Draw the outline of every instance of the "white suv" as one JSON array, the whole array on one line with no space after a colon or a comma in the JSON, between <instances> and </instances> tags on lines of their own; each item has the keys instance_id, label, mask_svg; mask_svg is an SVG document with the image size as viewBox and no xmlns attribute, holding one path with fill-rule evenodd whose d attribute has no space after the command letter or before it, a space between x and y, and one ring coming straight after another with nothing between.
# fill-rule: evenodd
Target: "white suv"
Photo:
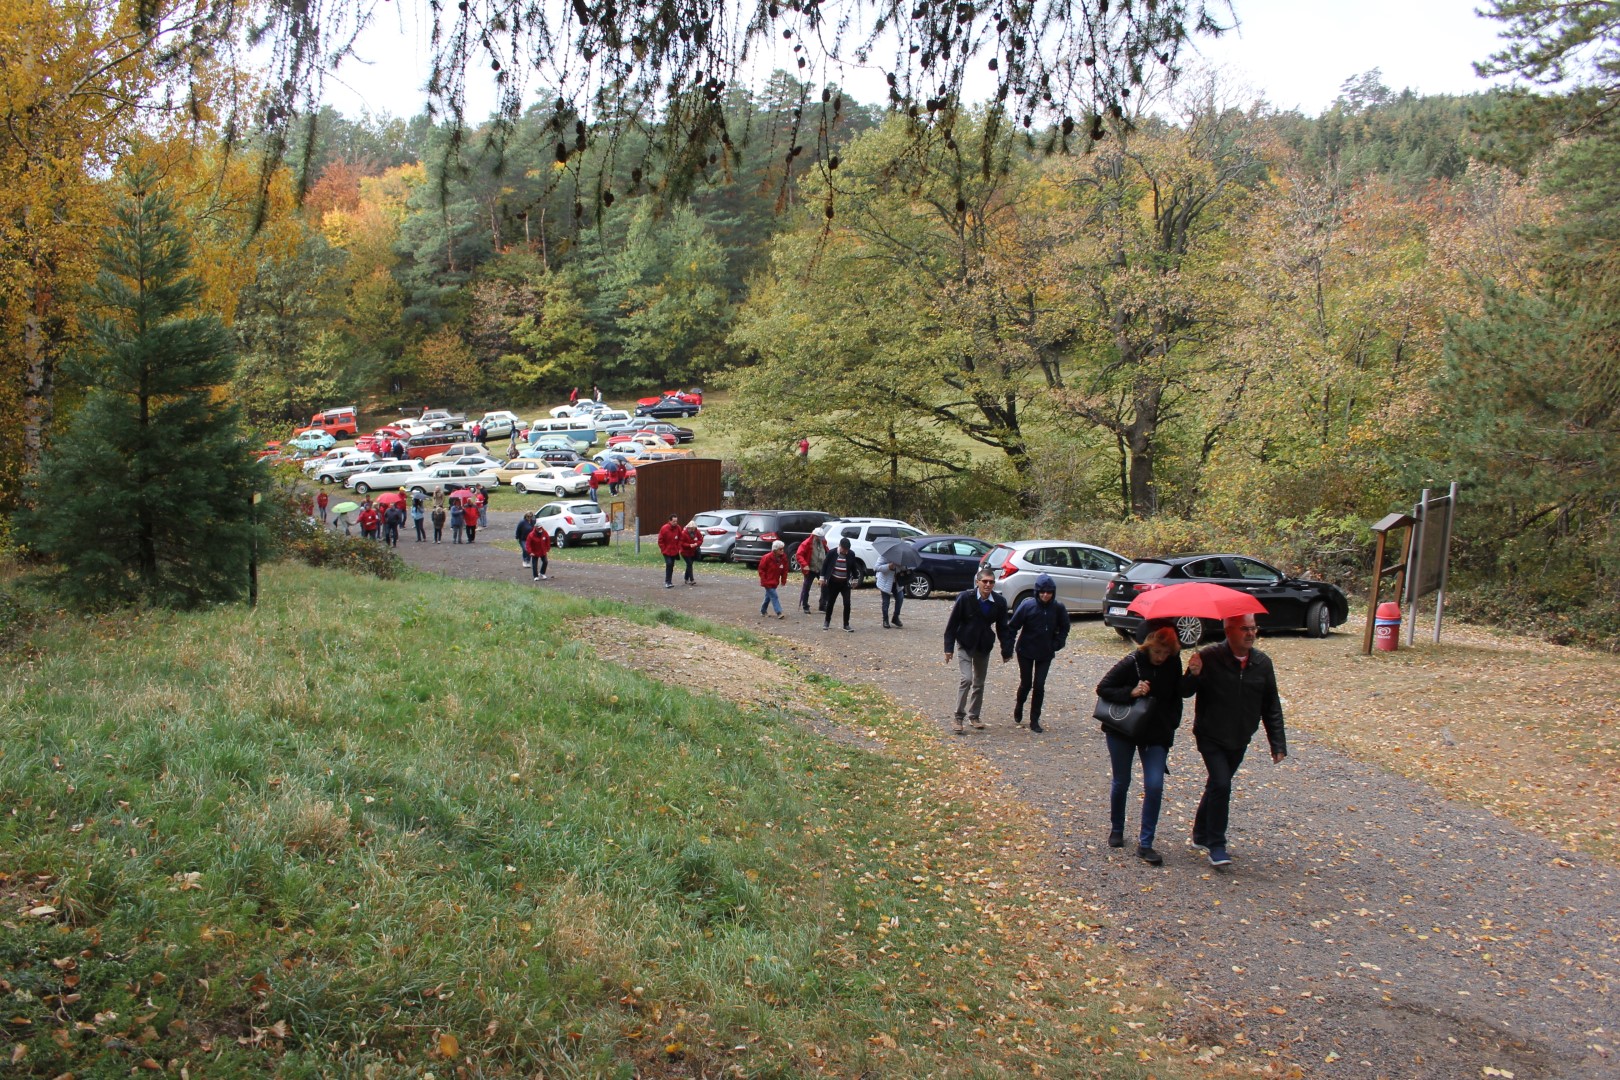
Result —
<instances>
[{"instance_id":1,"label":"white suv","mask_svg":"<svg viewBox=\"0 0 1620 1080\"><path fill-rule=\"evenodd\" d=\"M834 519L816 530L827 550L837 549L841 539L847 537L851 542L851 553L858 563L851 574L852 587L860 587L879 562L875 544L876 540L886 538L907 539L926 535L923 530L897 519L858 517Z\"/></svg>"},{"instance_id":2,"label":"white suv","mask_svg":"<svg viewBox=\"0 0 1620 1080\"><path fill-rule=\"evenodd\" d=\"M399 461L384 459L348 477L344 485L362 496L373 490L396 490L409 486L421 472L416 461L410 460Z\"/></svg>"},{"instance_id":3,"label":"white suv","mask_svg":"<svg viewBox=\"0 0 1620 1080\"><path fill-rule=\"evenodd\" d=\"M589 500L558 500L546 504L535 511L534 528L551 534L554 546L561 548L579 545L592 540L606 546L611 537L611 521L596 502Z\"/></svg>"}]
</instances>

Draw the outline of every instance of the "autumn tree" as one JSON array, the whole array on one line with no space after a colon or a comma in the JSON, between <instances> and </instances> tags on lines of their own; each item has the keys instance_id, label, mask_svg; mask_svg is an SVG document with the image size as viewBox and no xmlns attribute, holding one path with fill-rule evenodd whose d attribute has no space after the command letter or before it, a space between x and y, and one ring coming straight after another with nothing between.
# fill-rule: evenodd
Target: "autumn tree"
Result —
<instances>
[{"instance_id":1,"label":"autumn tree","mask_svg":"<svg viewBox=\"0 0 1620 1080\"><path fill-rule=\"evenodd\" d=\"M167 197L155 189L153 173L139 171L127 177L128 192L101 247L102 270L89 294L98 314L88 322L93 349L73 375L88 388L85 404L45 458L35 483L34 508L23 521L32 546L57 560L63 592L85 606L140 602L183 608L239 597L247 588L251 494L263 477L243 438L236 409L216 396L231 374L230 337L217 316L198 312L199 281L189 274L192 253Z\"/></svg>"}]
</instances>

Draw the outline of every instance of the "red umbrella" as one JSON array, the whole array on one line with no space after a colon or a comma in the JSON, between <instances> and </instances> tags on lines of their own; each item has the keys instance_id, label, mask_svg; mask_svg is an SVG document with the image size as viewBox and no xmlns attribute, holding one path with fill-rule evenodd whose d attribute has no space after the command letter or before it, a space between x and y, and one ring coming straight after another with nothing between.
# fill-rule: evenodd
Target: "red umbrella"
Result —
<instances>
[{"instance_id":1,"label":"red umbrella","mask_svg":"<svg viewBox=\"0 0 1620 1080\"><path fill-rule=\"evenodd\" d=\"M1207 582L1186 582L1151 588L1140 593L1129 603L1128 610L1148 619L1167 619L1185 617L1219 620L1234 616L1266 613L1267 609L1249 593Z\"/></svg>"},{"instance_id":2,"label":"red umbrella","mask_svg":"<svg viewBox=\"0 0 1620 1080\"><path fill-rule=\"evenodd\" d=\"M453 499L459 499L466 500L474 497L475 493L469 489L463 488L450 493L449 497Z\"/></svg>"},{"instance_id":3,"label":"red umbrella","mask_svg":"<svg viewBox=\"0 0 1620 1080\"><path fill-rule=\"evenodd\" d=\"M407 500L405 495L401 492L397 491L388 491L378 496L375 501L377 505L388 505L394 503L405 504Z\"/></svg>"}]
</instances>

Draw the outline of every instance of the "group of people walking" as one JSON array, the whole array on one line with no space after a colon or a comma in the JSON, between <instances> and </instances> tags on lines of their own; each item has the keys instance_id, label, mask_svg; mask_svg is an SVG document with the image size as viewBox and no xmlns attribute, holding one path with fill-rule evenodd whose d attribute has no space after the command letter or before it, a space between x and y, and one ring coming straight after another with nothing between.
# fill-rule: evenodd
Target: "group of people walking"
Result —
<instances>
[{"instance_id":1,"label":"group of people walking","mask_svg":"<svg viewBox=\"0 0 1620 1080\"><path fill-rule=\"evenodd\" d=\"M408 519L413 524L416 542L428 542L428 528L431 523L433 544L442 542L447 523L454 544L475 542L477 531L487 518L487 494L478 489L469 497L447 497L441 492L429 501L420 496L412 496L408 504L403 496L374 500L367 495L357 508L331 518L329 494L321 489L309 505L313 516L323 524L341 525L345 533L352 536L351 527L358 526L362 538L376 540L392 547L398 546L402 530Z\"/></svg>"},{"instance_id":2,"label":"group of people walking","mask_svg":"<svg viewBox=\"0 0 1620 1080\"><path fill-rule=\"evenodd\" d=\"M1193 741L1205 765L1206 783L1192 823L1191 838L1215 868L1229 866L1228 829L1232 782L1257 731L1263 726L1274 764L1287 757L1285 727L1274 667L1269 657L1254 647L1258 631L1253 614L1224 620L1224 640L1194 653L1182 666L1180 641L1173 627L1152 629L1140 646L1118 661L1095 687L1100 701L1128 707L1144 699L1148 703L1136 723L1102 721L1111 767L1108 845L1125 847L1126 808L1136 760L1142 762L1143 800L1135 850L1151 866L1164 862L1155 847L1169 753L1181 723L1184 698L1194 698ZM954 718L957 733L987 727L982 718L984 691L991 655L999 649L1003 663L1017 656L1020 674L1013 712L1014 725L1022 725L1028 704L1029 730L1040 733L1046 676L1053 658L1065 645L1070 623L1051 577L1039 575L1034 594L1011 611L1006 600L994 591L995 574L982 570L972 588L956 596L944 633L945 660L958 666L958 693Z\"/></svg>"}]
</instances>

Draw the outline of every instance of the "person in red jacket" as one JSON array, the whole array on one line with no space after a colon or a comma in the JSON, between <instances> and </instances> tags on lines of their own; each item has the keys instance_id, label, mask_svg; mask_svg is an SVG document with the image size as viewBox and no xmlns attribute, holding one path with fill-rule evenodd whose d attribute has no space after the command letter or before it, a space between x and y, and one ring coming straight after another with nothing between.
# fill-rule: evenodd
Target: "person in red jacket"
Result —
<instances>
[{"instance_id":1,"label":"person in red jacket","mask_svg":"<svg viewBox=\"0 0 1620 1080\"><path fill-rule=\"evenodd\" d=\"M660 528L657 539L657 546L665 561L665 588L673 588L673 573L676 562L681 554L683 539L683 531L679 523L679 515L671 515L668 521Z\"/></svg>"},{"instance_id":2,"label":"person in red jacket","mask_svg":"<svg viewBox=\"0 0 1620 1080\"><path fill-rule=\"evenodd\" d=\"M804 613L811 613L809 602L810 590L816 575L813 571L814 535L806 537L796 549L795 558L803 577L799 605Z\"/></svg>"},{"instance_id":3,"label":"person in red jacket","mask_svg":"<svg viewBox=\"0 0 1620 1080\"><path fill-rule=\"evenodd\" d=\"M360 526L362 538L373 539L377 538L380 521L380 516L372 506L366 506L360 512L357 519Z\"/></svg>"},{"instance_id":4,"label":"person in red jacket","mask_svg":"<svg viewBox=\"0 0 1620 1080\"><path fill-rule=\"evenodd\" d=\"M701 550L702 534L693 521L688 523L682 530L681 547L681 555L684 561L685 584L691 586L696 584L693 570Z\"/></svg>"},{"instance_id":5,"label":"person in red jacket","mask_svg":"<svg viewBox=\"0 0 1620 1080\"><path fill-rule=\"evenodd\" d=\"M318 492L315 501L321 523L327 522L328 518L329 495L323 490Z\"/></svg>"},{"instance_id":6,"label":"person in red jacket","mask_svg":"<svg viewBox=\"0 0 1620 1080\"><path fill-rule=\"evenodd\" d=\"M603 480L604 470L599 467L590 472L588 480L590 497L593 502L599 502L598 494L598 490Z\"/></svg>"},{"instance_id":7,"label":"person in red jacket","mask_svg":"<svg viewBox=\"0 0 1620 1080\"><path fill-rule=\"evenodd\" d=\"M788 562L783 541L779 540L773 542L771 552L760 560L758 567L758 579L765 592L765 596L760 613L763 618L767 613L767 608L774 606L777 619L785 618L777 590L778 586L788 580L789 574Z\"/></svg>"},{"instance_id":8,"label":"person in red jacket","mask_svg":"<svg viewBox=\"0 0 1620 1080\"><path fill-rule=\"evenodd\" d=\"M536 528L530 531L524 541L524 547L529 556L532 574L531 581L548 580L548 556L551 545L551 538L544 529Z\"/></svg>"}]
</instances>

